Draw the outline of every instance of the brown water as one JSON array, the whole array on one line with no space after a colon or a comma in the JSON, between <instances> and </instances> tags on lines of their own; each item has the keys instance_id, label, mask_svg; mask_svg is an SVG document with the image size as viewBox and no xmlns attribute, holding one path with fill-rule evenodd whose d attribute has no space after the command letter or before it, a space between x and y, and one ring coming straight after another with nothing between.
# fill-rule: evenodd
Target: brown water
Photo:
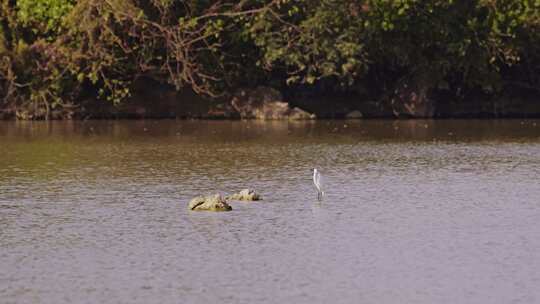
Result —
<instances>
[{"instance_id":1,"label":"brown water","mask_svg":"<svg viewBox=\"0 0 540 304\"><path fill-rule=\"evenodd\" d=\"M296 123L279 122L161 121L0 122L0 303L536 303L540 302L540 120L474 121L369 121L327 121ZM200 193L229 192L250 186L262 193L265 201L253 203L232 202L233 211L226 213L189 212L186 207L189 199ZM327 195L323 203L317 203L311 176L313 166L321 170Z\"/></svg>"}]
</instances>

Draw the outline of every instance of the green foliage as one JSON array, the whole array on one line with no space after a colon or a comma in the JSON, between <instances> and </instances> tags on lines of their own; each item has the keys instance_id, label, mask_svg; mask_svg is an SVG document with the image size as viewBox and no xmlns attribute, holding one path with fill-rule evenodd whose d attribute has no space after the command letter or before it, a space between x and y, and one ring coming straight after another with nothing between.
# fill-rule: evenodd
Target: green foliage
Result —
<instances>
[{"instance_id":1,"label":"green foliage","mask_svg":"<svg viewBox=\"0 0 540 304\"><path fill-rule=\"evenodd\" d=\"M63 19L71 10L76 0L18 0L16 2L17 18L21 25L30 29L35 34L42 34L55 35L59 33L63 30Z\"/></svg>"},{"instance_id":2,"label":"green foliage","mask_svg":"<svg viewBox=\"0 0 540 304\"><path fill-rule=\"evenodd\" d=\"M298 82L312 84L318 79L332 77L343 79L350 83L357 77L366 71L368 62L366 56L365 45L361 38L362 32L357 15L351 14L350 9L357 1L285 1L279 8L279 12L262 14L254 17L248 25L248 31L255 43L262 51L263 55L258 63L267 69L280 68L288 75L286 81L290 84Z\"/></svg>"},{"instance_id":3,"label":"green foliage","mask_svg":"<svg viewBox=\"0 0 540 304\"><path fill-rule=\"evenodd\" d=\"M303 83L312 84L320 79L335 79L335 83L348 85L365 82L374 72L383 79L384 87L395 87L395 82L403 78L424 78L430 81L424 85L436 87L443 83L458 82L459 86L480 87L491 89L500 87L502 68L519 64L522 55L538 40L529 36L537 32L539 3L531 0L515 1L510 0L504 1L402 0L398 1L380 0L354 1L341 0L295 1L283 1L278 13L255 16L247 26L252 38L263 53L259 64L270 70L283 70L288 83ZM521 46L525 39L518 36L527 33L529 41Z\"/></svg>"},{"instance_id":4,"label":"green foliage","mask_svg":"<svg viewBox=\"0 0 540 304\"><path fill-rule=\"evenodd\" d=\"M4 32L4 30L1 24L0 27L0 54L4 54L7 50L6 44L7 44L6 38Z\"/></svg>"},{"instance_id":5,"label":"green foliage","mask_svg":"<svg viewBox=\"0 0 540 304\"><path fill-rule=\"evenodd\" d=\"M540 0L476 0L472 1L432 0L246 0L239 1L173 0L0 0L0 104L36 109L47 108L32 117L48 117L51 110L76 104L82 96L94 96L115 104L125 101L130 95L131 83L140 76L149 77L174 85L178 90L191 89L202 95L219 96L240 86L266 84L280 87L317 86L322 83L344 90L362 86L372 91L376 98L398 86L405 79L413 79L429 89L442 87L455 91L468 88L480 88L487 92L496 93L509 81L525 82L532 87L540 87Z\"/></svg>"}]
</instances>

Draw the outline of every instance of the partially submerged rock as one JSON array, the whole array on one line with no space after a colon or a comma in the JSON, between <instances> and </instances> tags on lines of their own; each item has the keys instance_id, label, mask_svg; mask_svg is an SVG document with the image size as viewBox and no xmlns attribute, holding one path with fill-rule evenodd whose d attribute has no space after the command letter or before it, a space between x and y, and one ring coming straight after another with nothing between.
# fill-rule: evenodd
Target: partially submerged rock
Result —
<instances>
[{"instance_id":1,"label":"partially submerged rock","mask_svg":"<svg viewBox=\"0 0 540 304\"><path fill-rule=\"evenodd\" d=\"M363 117L363 115L360 111L356 110L350 112L344 116L348 119L359 119Z\"/></svg>"},{"instance_id":2,"label":"partially submerged rock","mask_svg":"<svg viewBox=\"0 0 540 304\"><path fill-rule=\"evenodd\" d=\"M231 200L250 201L257 201L262 199L262 197L252 189L244 189L240 191L240 192L232 194L226 197L227 200Z\"/></svg>"},{"instance_id":3,"label":"partially submerged rock","mask_svg":"<svg viewBox=\"0 0 540 304\"><path fill-rule=\"evenodd\" d=\"M189 203L188 207L190 210L201 211L231 211L232 208L220 194L214 194L216 195L204 196L199 196L192 199Z\"/></svg>"},{"instance_id":4,"label":"partially submerged rock","mask_svg":"<svg viewBox=\"0 0 540 304\"><path fill-rule=\"evenodd\" d=\"M289 120L309 120L316 119L316 115L308 112L297 107L294 107L289 111L288 116Z\"/></svg>"},{"instance_id":5,"label":"partially submerged rock","mask_svg":"<svg viewBox=\"0 0 540 304\"><path fill-rule=\"evenodd\" d=\"M297 107L291 108L288 102L285 102L283 96L278 90L268 87L261 86L253 89L239 89L232 97L230 103L232 107L242 119L276 120L283 120L287 119L294 120L299 120L316 119L315 115L307 112Z\"/></svg>"}]
</instances>

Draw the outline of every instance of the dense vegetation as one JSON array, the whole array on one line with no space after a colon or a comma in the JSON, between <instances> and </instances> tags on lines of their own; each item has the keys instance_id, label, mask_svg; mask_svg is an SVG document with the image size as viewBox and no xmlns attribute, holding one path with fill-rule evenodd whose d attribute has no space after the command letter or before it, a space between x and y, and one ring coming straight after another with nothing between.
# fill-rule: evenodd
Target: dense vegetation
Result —
<instances>
[{"instance_id":1,"label":"dense vegetation","mask_svg":"<svg viewBox=\"0 0 540 304\"><path fill-rule=\"evenodd\" d=\"M466 1L442 0L185 0L0 0L0 108L10 109L21 118L47 118L53 109L70 111L86 98L98 98L115 104L122 103L130 94L131 83L138 78L147 77L173 85L179 90L191 89L200 94L216 97L245 86L268 85L283 90L294 88L313 88L364 95L370 98L382 98L405 81L411 81L427 89L442 89L454 96L473 90L496 95L509 86L521 86L538 90L540 86L540 0L478 0Z\"/></svg>"}]
</instances>

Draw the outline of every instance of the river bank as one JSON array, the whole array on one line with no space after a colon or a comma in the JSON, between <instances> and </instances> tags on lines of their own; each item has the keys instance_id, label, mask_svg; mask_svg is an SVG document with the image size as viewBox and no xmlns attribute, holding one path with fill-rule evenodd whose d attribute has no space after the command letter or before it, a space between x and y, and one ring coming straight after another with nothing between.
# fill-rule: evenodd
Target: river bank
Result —
<instances>
[{"instance_id":1,"label":"river bank","mask_svg":"<svg viewBox=\"0 0 540 304\"><path fill-rule=\"evenodd\" d=\"M135 83L132 90L132 96L119 105L91 98L83 100L77 105L60 107L47 114L47 107L40 108L30 103L28 107L8 106L0 110L0 119L7 120L13 119L28 120L47 116L51 119L214 119L305 120L316 119L427 118L540 118L540 96L536 89L514 87L496 96L480 92L469 92L461 96L451 95L443 90L431 91L428 95L420 90L396 91L391 94L374 99L354 93L339 93L316 90L279 90L265 86L241 89L220 98L205 98L189 90L177 91L173 87L148 80L142 80Z\"/></svg>"}]
</instances>

